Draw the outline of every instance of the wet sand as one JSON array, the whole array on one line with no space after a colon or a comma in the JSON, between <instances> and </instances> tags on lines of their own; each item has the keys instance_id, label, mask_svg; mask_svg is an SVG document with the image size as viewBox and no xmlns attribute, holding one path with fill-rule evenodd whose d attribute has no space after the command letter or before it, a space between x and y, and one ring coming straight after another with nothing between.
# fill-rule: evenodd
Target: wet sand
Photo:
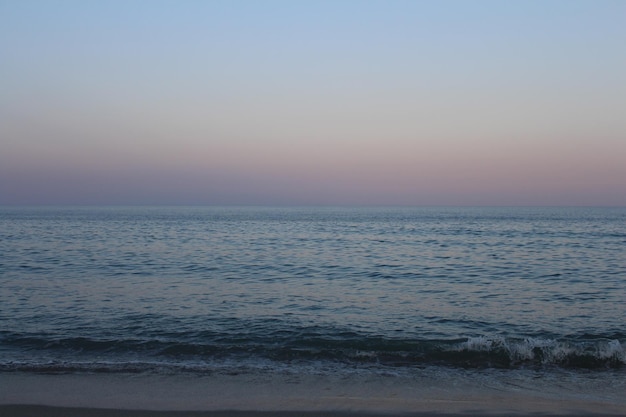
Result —
<instances>
[{"instance_id":1,"label":"wet sand","mask_svg":"<svg viewBox=\"0 0 626 417\"><path fill-rule=\"evenodd\" d=\"M139 417L150 416L173 417L177 416L200 417L276 417L299 416L311 417L400 416L578 416L626 416L626 405L623 400L608 399L595 395L523 390L471 385L466 381L421 381L386 378L364 380L360 378L337 378L326 376L293 376L243 375L189 376L85 374L44 375L13 373L0 373L0 417L61 417L103 417L116 416Z\"/></svg>"},{"instance_id":2,"label":"wet sand","mask_svg":"<svg viewBox=\"0 0 626 417\"><path fill-rule=\"evenodd\" d=\"M384 413L324 411L230 411L226 410L220 411L171 411L137 410L103 409L75 408L23 405L6 405L0 407L0 417L31 417L35 416L48 417L146 417L150 416L163 417L294 417L298 416L303 417L475 417L487 415L492 416L540 416L547 417L552 416L571 417L620 416L620 414L592 413L573 413L565 414L557 413L553 414L539 413L498 412L481 411L453 413L430 412Z\"/></svg>"}]
</instances>

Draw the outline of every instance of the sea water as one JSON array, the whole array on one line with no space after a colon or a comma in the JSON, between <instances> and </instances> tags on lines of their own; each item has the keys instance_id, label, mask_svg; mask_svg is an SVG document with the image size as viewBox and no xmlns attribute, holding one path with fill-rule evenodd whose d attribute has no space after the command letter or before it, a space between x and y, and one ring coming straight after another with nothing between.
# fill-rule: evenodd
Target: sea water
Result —
<instances>
[{"instance_id":1,"label":"sea water","mask_svg":"<svg viewBox=\"0 0 626 417\"><path fill-rule=\"evenodd\" d=\"M129 373L169 375L346 375L366 381L376 377L430 379L472 375L476 380L543 389L560 384L576 384L576 395L590 389L620 398L626 387L626 208L500 208L199 207L0 207L0 373L50 374Z\"/></svg>"}]
</instances>

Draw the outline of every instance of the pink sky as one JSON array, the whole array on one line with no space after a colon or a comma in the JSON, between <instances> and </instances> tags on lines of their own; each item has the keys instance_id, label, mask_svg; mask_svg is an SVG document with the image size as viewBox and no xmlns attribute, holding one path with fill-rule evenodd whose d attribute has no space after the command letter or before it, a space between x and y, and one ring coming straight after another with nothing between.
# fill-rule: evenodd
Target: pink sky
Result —
<instances>
[{"instance_id":1,"label":"pink sky","mask_svg":"<svg viewBox=\"0 0 626 417\"><path fill-rule=\"evenodd\" d=\"M299 5L272 1L272 14L252 2L237 7L220 4L142 5L65 3L54 6L56 19L48 19L50 4L24 8L17 3L5 3L0 14L0 92L0 204L339 204L408 205L626 205L626 60L620 51L626 42L626 4L619 2L565 2L509 4L497 2L403 3L352 2Z\"/></svg>"}]
</instances>

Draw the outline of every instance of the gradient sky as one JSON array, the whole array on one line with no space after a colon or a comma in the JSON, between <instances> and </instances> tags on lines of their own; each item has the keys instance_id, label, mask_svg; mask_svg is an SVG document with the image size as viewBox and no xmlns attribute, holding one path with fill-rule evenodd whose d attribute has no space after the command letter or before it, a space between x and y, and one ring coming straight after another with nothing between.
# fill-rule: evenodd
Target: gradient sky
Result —
<instances>
[{"instance_id":1,"label":"gradient sky","mask_svg":"<svg viewBox=\"0 0 626 417\"><path fill-rule=\"evenodd\" d=\"M532 205L626 205L626 1L339 1L140 1L0 0L0 204L201 204Z\"/></svg>"}]
</instances>

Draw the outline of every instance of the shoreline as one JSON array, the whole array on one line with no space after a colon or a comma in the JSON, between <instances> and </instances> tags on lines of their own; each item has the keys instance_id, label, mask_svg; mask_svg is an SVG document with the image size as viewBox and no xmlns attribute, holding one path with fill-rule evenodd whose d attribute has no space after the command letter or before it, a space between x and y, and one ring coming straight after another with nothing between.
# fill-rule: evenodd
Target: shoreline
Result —
<instances>
[{"instance_id":1,"label":"shoreline","mask_svg":"<svg viewBox=\"0 0 626 417\"><path fill-rule=\"evenodd\" d=\"M429 375L422 379L380 376L365 378L339 376L254 374L198 376L127 374L48 374L0 373L0 417L61 417L108 417L117 416L140 417L155 415L166 417L184 416L193 417L274 417L303 416L313 417L398 416L532 416L626 416L626 399L578 390L549 392L545 387L530 388L516 386L488 385L461 375L457 377L437 379Z\"/></svg>"},{"instance_id":2,"label":"shoreline","mask_svg":"<svg viewBox=\"0 0 626 417\"><path fill-rule=\"evenodd\" d=\"M468 417L491 416L509 416L530 417L539 415L543 417L594 417L598 416L613 417L620 417L625 415L602 412L568 412L564 413L558 412L553 413L486 410L479 410L463 412L447 412L427 411L403 412L336 411L254 411L232 410L186 411L148 410L72 407L60 407L41 405L9 405L0 405L0 417L30 417L34 416L45 417L147 417L151 416L164 417L294 417L298 416L303 417Z\"/></svg>"}]
</instances>

